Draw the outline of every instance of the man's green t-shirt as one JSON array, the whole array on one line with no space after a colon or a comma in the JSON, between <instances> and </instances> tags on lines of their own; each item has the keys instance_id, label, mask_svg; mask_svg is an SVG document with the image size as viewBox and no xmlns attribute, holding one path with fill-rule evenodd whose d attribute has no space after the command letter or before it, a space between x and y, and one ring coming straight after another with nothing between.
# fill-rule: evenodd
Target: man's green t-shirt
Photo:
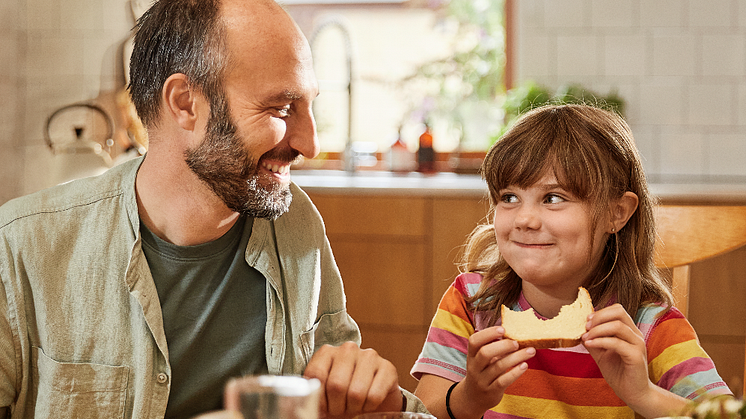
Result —
<instances>
[{"instance_id":1,"label":"man's green t-shirt","mask_svg":"<svg viewBox=\"0 0 746 419\"><path fill-rule=\"evenodd\" d=\"M195 246L178 246L160 239L141 222L143 249L155 282L162 310L172 372L172 379L166 417L184 418L223 407L223 390L228 378L244 375L266 373L267 366L265 354L266 296L266 281L262 274L246 263L244 254L251 233L252 221L242 216L226 234L215 241Z\"/></svg>"}]
</instances>

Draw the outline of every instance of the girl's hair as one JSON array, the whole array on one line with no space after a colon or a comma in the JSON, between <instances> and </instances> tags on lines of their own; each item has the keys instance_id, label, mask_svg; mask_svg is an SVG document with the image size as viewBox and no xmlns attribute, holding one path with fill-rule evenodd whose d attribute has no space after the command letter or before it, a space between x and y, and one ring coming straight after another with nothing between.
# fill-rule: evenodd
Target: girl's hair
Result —
<instances>
[{"instance_id":1,"label":"girl's hair","mask_svg":"<svg viewBox=\"0 0 746 419\"><path fill-rule=\"evenodd\" d=\"M615 113L587 105L551 105L535 109L523 115L489 150L482 165L481 172L488 185L490 199L493 209L499 198L499 191L509 186L527 188L539 181L546 173L553 173L561 187L591 206L591 230L594 231L601 217L611 213L610 202L630 191L637 195L640 203L624 228L608 237L603 255L593 274L583 286L588 290L596 306L604 306L611 301L619 302L633 318L641 305L648 303L663 303L669 308L672 304L670 286L654 266L655 231L653 209L655 203L649 192L644 173L631 131L622 117ZM492 312L491 324L496 323L502 303L510 307L519 299L522 281L499 253L492 223L477 227L470 235L465 247L461 267L463 271L482 273L484 278L479 290L469 301L475 310Z\"/></svg>"}]
</instances>

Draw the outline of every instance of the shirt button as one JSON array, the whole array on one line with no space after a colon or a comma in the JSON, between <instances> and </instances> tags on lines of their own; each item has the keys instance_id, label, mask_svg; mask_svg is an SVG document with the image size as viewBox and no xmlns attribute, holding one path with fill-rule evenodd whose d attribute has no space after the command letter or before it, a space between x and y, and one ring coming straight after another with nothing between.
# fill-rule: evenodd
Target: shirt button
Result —
<instances>
[{"instance_id":1,"label":"shirt button","mask_svg":"<svg viewBox=\"0 0 746 419\"><path fill-rule=\"evenodd\" d=\"M159 373L157 376L157 382L160 384L164 384L168 381L168 377L167 374L163 373Z\"/></svg>"}]
</instances>

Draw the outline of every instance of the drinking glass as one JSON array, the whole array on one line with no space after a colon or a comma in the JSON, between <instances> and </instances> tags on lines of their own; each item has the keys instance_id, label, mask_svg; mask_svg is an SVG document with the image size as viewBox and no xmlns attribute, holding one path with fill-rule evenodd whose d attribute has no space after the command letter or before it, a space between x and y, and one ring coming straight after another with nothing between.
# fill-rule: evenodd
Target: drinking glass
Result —
<instances>
[{"instance_id":1,"label":"drinking glass","mask_svg":"<svg viewBox=\"0 0 746 419\"><path fill-rule=\"evenodd\" d=\"M319 408L320 382L316 379L308 379L297 376L285 376L262 375L258 376L248 376L231 380L226 384L225 397L225 403L228 410L240 411L245 419L317 419Z\"/></svg>"}]
</instances>

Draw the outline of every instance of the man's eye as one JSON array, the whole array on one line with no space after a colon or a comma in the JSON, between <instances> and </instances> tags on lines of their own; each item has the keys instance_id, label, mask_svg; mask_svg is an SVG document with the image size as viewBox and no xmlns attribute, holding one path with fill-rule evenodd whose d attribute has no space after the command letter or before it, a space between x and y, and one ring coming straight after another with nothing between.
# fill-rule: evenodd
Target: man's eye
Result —
<instances>
[{"instance_id":1,"label":"man's eye","mask_svg":"<svg viewBox=\"0 0 746 419\"><path fill-rule=\"evenodd\" d=\"M286 106L278 108L277 109L278 113L281 118L282 118L286 117L290 115L290 106Z\"/></svg>"}]
</instances>

